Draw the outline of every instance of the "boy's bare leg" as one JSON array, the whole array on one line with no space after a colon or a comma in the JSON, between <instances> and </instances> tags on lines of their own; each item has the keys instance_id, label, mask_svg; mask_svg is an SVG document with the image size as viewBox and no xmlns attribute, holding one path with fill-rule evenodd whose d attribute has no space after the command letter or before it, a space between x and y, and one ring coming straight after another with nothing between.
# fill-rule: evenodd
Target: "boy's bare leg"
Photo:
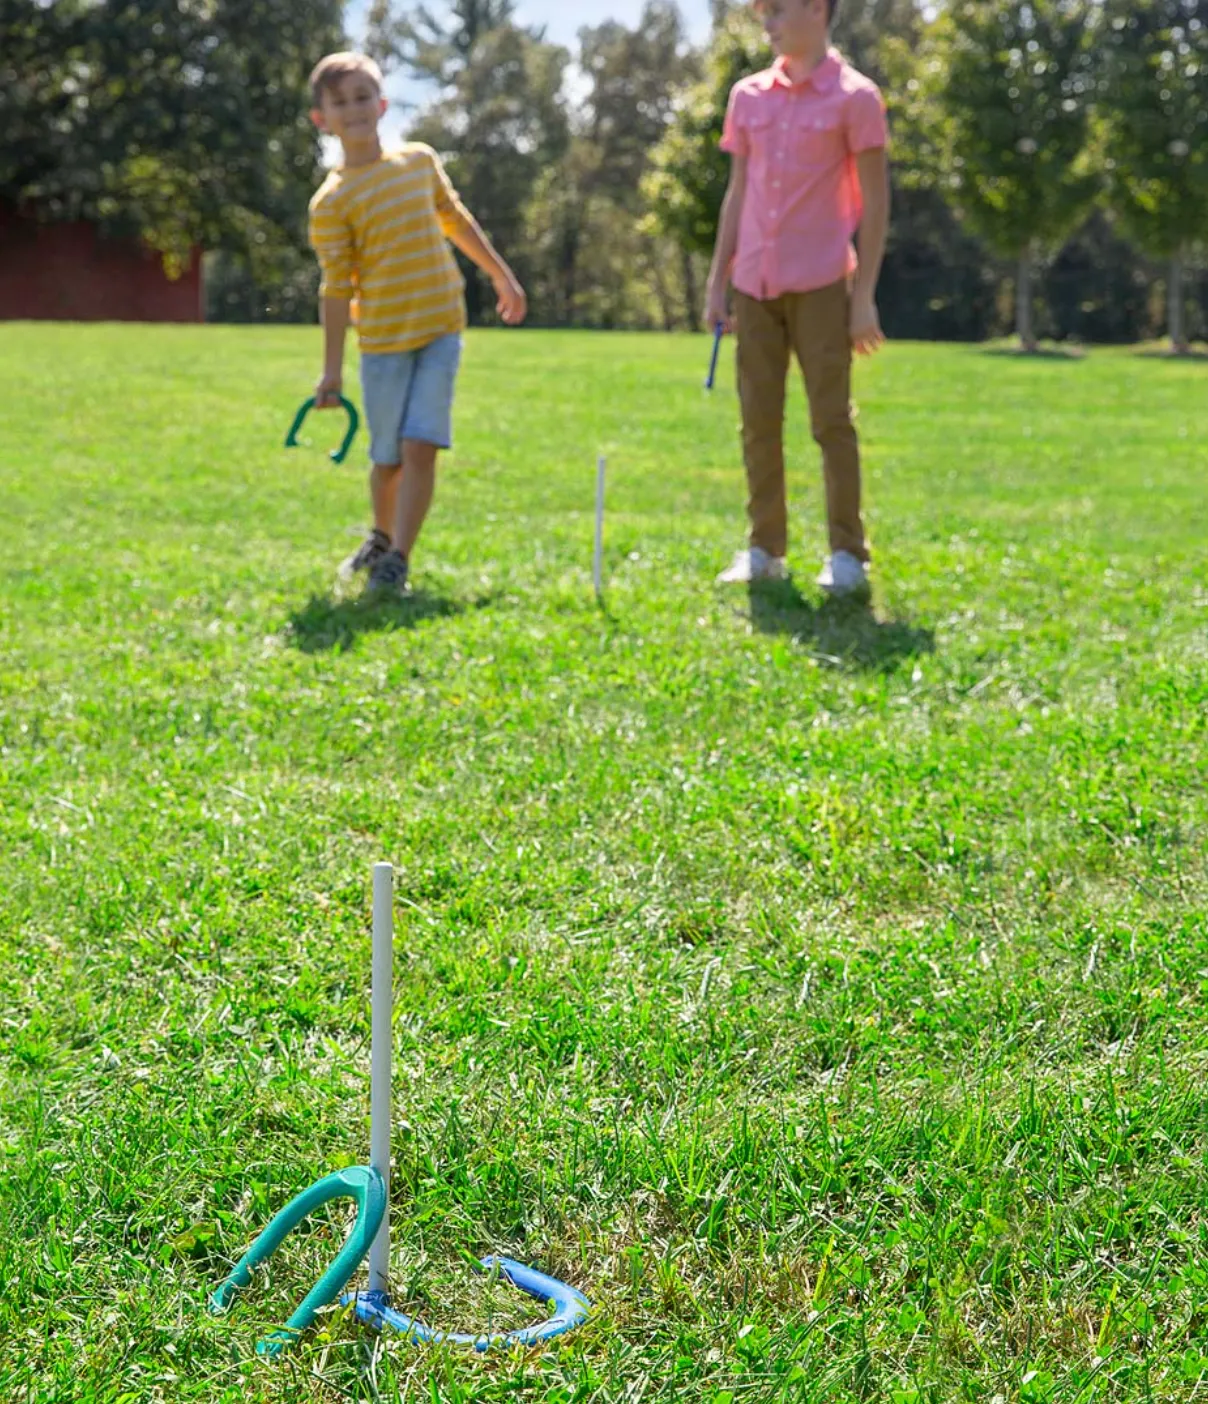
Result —
<instances>
[{"instance_id":1,"label":"boy's bare leg","mask_svg":"<svg viewBox=\"0 0 1208 1404\"><path fill-rule=\"evenodd\" d=\"M347 583L362 571L371 571L381 557L389 550L396 507L396 501L401 473L400 464L386 465L375 463L371 468L369 483L374 522L374 530L364 540L357 550L341 563L338 574Z\"/></svg>"},{"instance_id":2,"label":"boy's bare leg","mask_svg":"<svg viewBox=\"0 0 1208 1404\"><path fill-rule=\"evenodd\" d=\"M392 536L396 512L396 503L401 473L399 464L387 465L373 464L370 476L370 485L375 527L388 537Z\"/></svg>"},{"instance_id":3,"label":"boy's bare leg","mask_svg":"<svg viewBox=\"0 0 1208 1404\"><path fill-rule=\"evenodd\" d=\"M403 440L401 480L398 484L393 531L393 547L405 557L409 558L430 508L434 494L438 446L417 440Z\"/></svg>"}]
</instances>

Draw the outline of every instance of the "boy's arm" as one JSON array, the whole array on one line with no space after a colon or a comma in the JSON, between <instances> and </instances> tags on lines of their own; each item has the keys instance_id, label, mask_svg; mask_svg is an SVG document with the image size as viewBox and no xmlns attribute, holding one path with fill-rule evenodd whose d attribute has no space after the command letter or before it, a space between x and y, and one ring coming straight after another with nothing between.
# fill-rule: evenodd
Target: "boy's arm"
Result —
<instances>
[{"instance_id":1,"label":"boy's arm","mask_svg":"<svg viewBox=\"0 0 1208 1404\"><path fill-rule=\"evenodd\" d=\"M323 371L315 389L315 407L321 409L337 407L342 389L342 372L346 335L350 322L351 303L348 297L322 296L320 310L323 329L324 349Z\"/></svg>"},{"instance_id":2,"label":"boy's arm","mask_svg":"<svg viewBox=\"0 0 1208 1404\"><path fill-rule=\"evenodd\" d=\"M435 178L435 195L437 214L445 237L490 278L497 294L497 311L507 325L516 325L523 321L527 312L526 294L511 268L495 249L487 236L459 198L437 154L428 147Z\"/></svg>"},{"instance_id":3,"label":"boy's arm","mask_svg":"<svg viewBox=\"0 0 1208 1404\"><path fill-rule=\"evenodd\" d=\"M472 215L463 210L463 218L446 231L452 243L491 279L498 298L497 310L505 324L514 325L523 321L527 312L527 299L524 290L506 261L500 256Z\"/></svg>"},{"instance_id":4,"label":"boy's arm","mask_svg":"<svg viewBox=\"0 0 1208 1404\"><path fill-rule=\"evenodd\" d=\"M890 205L890 186L887 153L883 146L858 152L855 157L864 210L858 234L858 251L859 267L852 287L851 333L853 347L857 353L866 354L876 350L884 341L875 302L875 292L886 248Z\"/></svg>"},{"instance_id":5,"label":"boy's arm","mask_svg":"<svg viewBox=\"0 0 1208 1404\"><path fill-rule=\"evenodd\" d=\"M736 252L747 181L747 157L734 154L732 158L731 174L722 207L717 238L708 282L706 316L710 331L720 324L728 332L732 330L727 304L727 290Z\"/></svg>"},{"instance_id":6,"label":"boy's arm","mask_svg":"<svg viewBox=\"0 0 1208 1404\"><path fill-rule=\"evenodd\" d=\"M319 293L324 345L323 370L315 391L315 406L320 409L336 406L342 389L342 371L346 336L349 325L355 278L354 243L351 229L322 192L311 205L309 224L309 239L319 261L322 278Z\"/></svg>"}]
</instances>

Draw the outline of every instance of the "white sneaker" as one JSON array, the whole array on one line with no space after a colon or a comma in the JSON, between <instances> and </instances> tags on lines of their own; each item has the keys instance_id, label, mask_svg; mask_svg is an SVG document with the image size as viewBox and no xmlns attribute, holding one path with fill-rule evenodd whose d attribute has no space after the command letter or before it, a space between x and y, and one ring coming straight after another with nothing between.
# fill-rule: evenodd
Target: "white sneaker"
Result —
<instances>
[{"instance_id":1,"label":"white sneaker","mask_svg":"<svg viewBox=\"0 0 1208 1404\"><path fill-rule=\"evenodd\" d=\"M851 553L844 551L836 551L825 562L816 582L820 588L835 597L865 594L869 592L869 580L863 563Z\"/></svg>"},{"instance_id":2,"label":"white sneaker","mask_svg":"<svg viewBox=\"0 0 1208 1404\"><path fill-rule=\"evenodd\" d=\"M784 557L774 557L758 546L736 552L731 565L717 577L717 584L749 583L762 580L784 580L789 577Z\"/></svg>"}]
</instances>

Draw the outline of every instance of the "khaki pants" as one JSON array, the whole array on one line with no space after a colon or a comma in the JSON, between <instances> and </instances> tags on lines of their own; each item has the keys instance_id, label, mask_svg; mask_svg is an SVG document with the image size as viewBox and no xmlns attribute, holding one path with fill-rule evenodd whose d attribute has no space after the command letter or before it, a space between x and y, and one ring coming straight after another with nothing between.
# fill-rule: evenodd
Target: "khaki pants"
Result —
<instances>
[{"instance_id":1,"label":"khaki pants","mask_svg":"<svg viewBox=\"0 0 1208 1404\"><path fill-rule=\"evenodd\" d=\"M743 445L749 492L750 544L781 558L787 548L787 514L784 457L784 425L786 386L791 352L795 354L803 372L813 434L822 451L831 552L847 551L863 562L869 558L861 517L861 486L859 446L851 415L850 392L852 356L849 319L850 296L846 280L821 289L763 301L735 292L738 349L738 379L743 421Z\"/></svg>"}]
</instances>

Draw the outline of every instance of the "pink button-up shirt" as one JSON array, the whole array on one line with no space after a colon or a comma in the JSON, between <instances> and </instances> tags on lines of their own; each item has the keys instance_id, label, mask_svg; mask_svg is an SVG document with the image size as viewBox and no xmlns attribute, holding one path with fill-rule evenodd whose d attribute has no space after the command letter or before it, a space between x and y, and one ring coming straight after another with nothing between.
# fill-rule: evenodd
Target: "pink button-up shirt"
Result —
<instances>
[{"instance_id":1,"label":"pink button-up shirt","mask_svg":"<svg viewBox=\"0 0 1208 1404\"><path fill-rule=\"evenodd\" d=\"M732 281L737 290L762 300L825 287L851 275L858 265L852 239L864 210L854 156L888 144L885 108L877 86L846 63L833 48L819 66L799 85L790 81L782 58L770 69L740 81L731 91L721 149L748 160L748 173Z\"/></svg>"}]
</instances>

